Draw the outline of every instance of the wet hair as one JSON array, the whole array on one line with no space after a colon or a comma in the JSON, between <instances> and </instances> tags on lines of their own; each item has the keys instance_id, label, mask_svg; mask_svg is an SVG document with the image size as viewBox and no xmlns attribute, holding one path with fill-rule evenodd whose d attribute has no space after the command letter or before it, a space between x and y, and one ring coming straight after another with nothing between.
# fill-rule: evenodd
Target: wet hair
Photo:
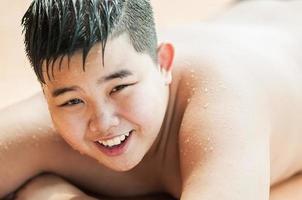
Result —
<instances>
[{"instance_id":1,"label":"wet hair","mask_svg":"<svg viewBox=\"0 0 302 200\"><path fill-rule=\"evenodd\" d=\"M72 55L78 50L82 50L83 56L83 69L85 72L85 60L92 46L100 42L102 46L103 60L104 62L104 53L107 40L115 38L125 32L129 35L130 41L136 52L149 54L154 62L157 62L156 50L157 46L157 40L152 8L149 0L34 0L31 4L22 19L25 49L27 55L38 79L41 83L45 83L42 71L42 65L45 60L46 66L46 73L49 80L50 80L49 66L53 78L53 74L54 62L60 57L59 71L60 70L63 56L67 55L69 60Z\"/></svg>"}]
</instances>

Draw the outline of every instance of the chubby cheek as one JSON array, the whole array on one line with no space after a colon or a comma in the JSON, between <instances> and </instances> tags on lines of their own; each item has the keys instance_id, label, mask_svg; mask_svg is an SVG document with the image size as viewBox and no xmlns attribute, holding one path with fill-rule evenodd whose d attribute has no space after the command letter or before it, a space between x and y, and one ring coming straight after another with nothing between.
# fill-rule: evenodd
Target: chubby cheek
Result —
<instances>
[{"instance_id":1,"label":"chubby cheek","mask_svg":"<svg viewBox=\"0 0 302 200\"><path fill-rule=\"evenodd\" d=\"M132 95L126 98L125 99L123 109L127 119L129 119L141 129L140 131L147 132L154 131L152 130L157 130L157 127L161 125L162 124L158 121L161 116L158 115L158 109L160 109L159 102L153 99L155 98L154 93L149 93L144 90L140 90L135 93L135 95Z\"/></svg>"},{"instance_id":2,"label":"chubby cheek","mask_svg":"<svg viewBox=\"0 0 302 200\"><path fill-rule=\"evenodd\" d=\"M82 145L84 144L83 140L85 139L85 126L83 122L83 120L81 120L75 116L68 116L64 115L52 114L52 117L54 124L55 127L59 133L69 145L71 145L74 149L79 150L80 150Z\"/></svg>"}]
</instances>

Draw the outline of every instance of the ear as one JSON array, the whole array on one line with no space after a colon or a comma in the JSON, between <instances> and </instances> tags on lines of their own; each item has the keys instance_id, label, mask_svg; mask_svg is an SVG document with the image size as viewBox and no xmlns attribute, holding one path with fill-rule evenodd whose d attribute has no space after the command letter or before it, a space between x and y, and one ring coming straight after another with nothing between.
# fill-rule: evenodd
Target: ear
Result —
<instances>
[{"instance_id":1,"label":"ear","mask_svg":"<svg viewBox=\"0 0 302 200\"><path fill-rule=\"evenodd\" d=\"M174 56L174 48L172 44L168 43L163 43L158 47L157 52L158 62L160 69L161 72L165 80L166 85L167 84L170 84L172 80L172 67Z\"/></svg>"}]
</instances>

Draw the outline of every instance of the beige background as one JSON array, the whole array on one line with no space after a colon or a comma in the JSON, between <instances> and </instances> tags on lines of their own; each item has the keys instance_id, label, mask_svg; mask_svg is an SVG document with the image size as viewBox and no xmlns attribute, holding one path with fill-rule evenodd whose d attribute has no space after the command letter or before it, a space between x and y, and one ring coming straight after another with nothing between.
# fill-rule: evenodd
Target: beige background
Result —
<instances>
[{"instance_id":1,"label":"beige background","mask_svg":"<svg viewBox=\"0 0 302 200\"><path fill-rule=\"evenodd\" d=\"M0 10L1 15L0 20L0 84L0 109L23 98L27 97L39 90L39 85L28 62L24 52L23 39L21 34L22 30L20 25L22 16L32 0L2 0ZM158 28L164 28L185 23L189 23L197 21L201 21L211 17L219 13L235 0L151 0L154 8L155 18Z\"/></svg>"}]
</instances>

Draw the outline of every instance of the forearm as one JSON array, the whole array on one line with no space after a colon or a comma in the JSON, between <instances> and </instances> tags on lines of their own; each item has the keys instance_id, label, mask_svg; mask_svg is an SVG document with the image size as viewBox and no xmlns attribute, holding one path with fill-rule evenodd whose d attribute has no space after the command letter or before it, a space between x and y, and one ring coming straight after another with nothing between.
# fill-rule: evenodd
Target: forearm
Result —
<instances>
[{"instance_id":1,"label":"forearm","mask_svg":"<svg viewBox=\"0 0 302 200\"><path fill-rule=\"evenodd\" d=\"M75 199L82 200L94 200L96 199L92 197L87 195L76 187L71 184L63 179L59 177L54 175L49 174L47 175L42 175L35 178L25 185L21 190L17 192L16 199L17 200L42 200L40 199L47 200L77 200Z\"/></svg>"},{"instance_id":2,"label":"forearm","mask_svg":"<svg viewBox=\"0 0 302 200\"><path fill-rule=\"evenodd\" d=\"M96 198L85 193L78 188L62 178L55 175L48 174L42 175L37 177L32 180L21 189L17 194L16 200L42 200L40 199L47 200L97 200L95 199L104 200L173 200L173 198L167 195L163 194L159 194L134 197L119 197L115 198L111 197L99 196Z\"/></svg>"}]
</instances>

